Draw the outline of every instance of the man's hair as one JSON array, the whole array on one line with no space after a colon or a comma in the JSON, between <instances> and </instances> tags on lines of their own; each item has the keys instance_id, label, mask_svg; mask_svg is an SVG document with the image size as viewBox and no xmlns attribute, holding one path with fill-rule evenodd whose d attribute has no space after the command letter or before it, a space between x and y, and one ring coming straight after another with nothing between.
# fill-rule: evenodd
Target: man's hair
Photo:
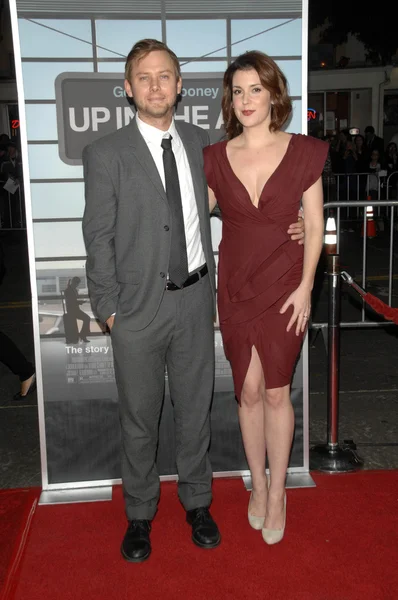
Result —
<instances>
[{"instance_id":1,"label":"man's hair","mask_svg":"<svg viewBox=\"0 0 398 600\"><path fill-rule=\"evenodd\" d=\"M365 133L369 133L374 134L375 132L374 127L370 125L365 128Z\"/></svg>"},{"instance_id":2,"label":"man's hair","mask_svg":"<svg viewBox=\"0 0 398 600\"><path fill-rule=\"evenodd\" d=\"M223 84L223 89L222 108L224 121L224 125L228 139L232 139L242 133L243 127L235 115L233 108L233 99L232 92L233 76L237 71L254 69L258 75L262 86L270 92L272 104L271 111L271 116L270 131L276 131L280 130L290 116L292 109L292 105L291 100L288 94L287 82L284 75L274 60L262 52L256 51L248 51L240 56L230 64L224 75Z\"/></svg>"},{"instance_id":3,"label":"man's hair","mask_svg":"<svg viewBox=\"0 0 398 600\"><path fill-rule=\"evenodd\" d=\"M135 43L127 57L125 65L125 79L130 82L133 63L139 61L144 58L150 53L154 51L163 51L168 53L173 62L177 78L181 77L180 65L176 55L167 45L160 41L153 39L144 39Z\"/></svg>"}]
</instances>

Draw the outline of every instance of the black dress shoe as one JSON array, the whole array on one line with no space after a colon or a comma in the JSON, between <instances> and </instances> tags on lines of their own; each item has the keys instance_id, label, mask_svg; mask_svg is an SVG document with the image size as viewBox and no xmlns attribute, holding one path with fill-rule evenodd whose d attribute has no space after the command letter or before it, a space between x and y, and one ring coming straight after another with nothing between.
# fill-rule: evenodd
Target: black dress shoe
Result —
<instances>
[{"instance_id":1,"label":"black dress shoe","mask_svg":"<svg viewBox=\"0 0 398 600\"><path fill-rule=\"evenodd\" d=\"M208 506L195 509L186 512L186 520L192 527L192 541L201 548L214 548L220 544L221 540L221 536L217 526L210 514Z\"/></svg>"},{"instance_id":2,"label":"black dress shoe","mask_svg":"<svg viewBox=\"0 0 398 600\"><path fill-rule=\"evenodd\" d=\"M129 525L122 543L121 550L122 555L128 562L142 562L149 558L151 551L150 537L151 525L149 520L142 520L134 519L128 523Z\"/></svg>"}]
</instances>

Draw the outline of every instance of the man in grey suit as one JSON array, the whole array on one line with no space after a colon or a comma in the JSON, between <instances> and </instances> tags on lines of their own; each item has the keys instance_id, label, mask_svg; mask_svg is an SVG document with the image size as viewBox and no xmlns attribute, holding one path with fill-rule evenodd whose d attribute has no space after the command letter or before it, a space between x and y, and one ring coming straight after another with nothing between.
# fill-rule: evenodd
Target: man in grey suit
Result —
<instances>
[{"instance_id":1,"label":"man in grey suit","mask_svg":"<svg viewBox=\"0 0 398 600\"><path fill-rule=\"evenodd\" d=\"M155 459L158 439L158 427L163 397L166 365L174 409L179 498L187 512L187 521L191 524L193 541L203 548L214 548L221 540L217 527L210 514L212 472L208 454L210 435L209 415L213 389L214 361L215 266L212 248L207 190L203 167L202 150L209 142L207 133L201 128L173 120L174 107L182 85L178 58L165 45L154 40L143 40L134 45L126 61L126 91L136 105L137 115L130 125L85 147L83 158L86 189L86 204L83 222L83 230L87 253L87 271L89 290L93 310L100 320L107 323L111 331L122 431L122 477L128 526L121 550L125 559L134 562L144 561L150 554L150 523L156 512L160 488ZM166 175L174 176L165 156L171 149L162 149L162 139L170 139L177 169L180 198L171 198L166 191ZM180 217L186 238L181 241ZM178 196L179 191L171 181L171 191ZM179 249L183 256L177 266ZM178 238L177 251L172 237Z\"/></svg>"},{"instance_id":2,"label":"man in grey suit","mask_svg":"<svg viewBox=\"0 0 398 600\"><path fill-rule=\"evenodd\" d=\"M121 548L122 556L130 562L141 562L149 557L151 550L150 536L151 522L156 512L160 488L156 464L158 429L163 397L166 365L174 411L179 498L184 507L194 543L203 548L215 548L221 540L218 528L210 514L212 472L208 454L210 439L210 408L213 390L214 362L215 267L211 241L207 186L203 169L202 149L209 143L208 134L201 128L173 119L174 107L182 86L179 62L175 54L164 44L155 40L142 40L134 45L126 60L125 87L127 95L133 99L137 109L136 117L128 126L89 145L84 152L83 159L86 189L86 205L83 222L83 230L87 253L87 278L93 310L100 320L107 323L111 332L122 429L122 477L128 526Z\"/></svg>"}]
</instances>

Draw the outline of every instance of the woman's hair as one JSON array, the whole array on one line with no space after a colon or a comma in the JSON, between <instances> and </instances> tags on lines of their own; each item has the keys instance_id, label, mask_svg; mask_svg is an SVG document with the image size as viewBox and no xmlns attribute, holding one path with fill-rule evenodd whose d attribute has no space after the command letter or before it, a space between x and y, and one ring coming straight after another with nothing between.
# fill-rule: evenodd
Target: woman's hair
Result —
<instances>
[{"instance_id":1,"label":"woman's hair","mask_svg":"<svg viewBox=\"0 0 398 600\"><path fill-rule=\"evenodd\" d=\"M274 132L280 130L290 116L292 109L292 104L288 93L287 80L275 61L265 54L259 51L249 51L241 55L230 64L224 75L223 82L223 88L222 109L224 122L224 126L228 139L232 139L242 133L243 127L235 115L233 108L233 97L232 93L233 77L236 72L242 70L249 70L253 69L258 73L262 86L270 92L272 104L271 109L271 116L270 131Z\"/></svg>"},{"instance_id":2,"label":"woman's hair","mask_svg":"<svg viewBox=\"0 0 398 600\"><path fill-rule=\"evenodd\" d=\"M348 129L344 129L339 132L339 133L345 137L347 141L352 141L352 136L349 131Z\"/></svg>"},{"instance_id":3,"label":"woman's hair","mask_svg":"<svg viewBox=\"0 0 398 600\"><path fill-rule=\"evenodd\" d=\"M153 39L144 39L137 42L132 48L127 57L125 65L125 79L130 82L132 66L134 61L138 61L146 57L150 53L154 51L163 51L168 53L172 60L174 65L176 77L180 79L181 75L180 65L176 55L167 45L160 41Z\"/></svg>"}]
</instances>

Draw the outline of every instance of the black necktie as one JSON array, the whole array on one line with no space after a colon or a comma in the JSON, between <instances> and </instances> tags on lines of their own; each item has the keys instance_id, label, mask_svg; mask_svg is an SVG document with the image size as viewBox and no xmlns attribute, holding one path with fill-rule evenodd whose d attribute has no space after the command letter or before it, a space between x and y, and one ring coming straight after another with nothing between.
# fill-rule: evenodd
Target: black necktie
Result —
<instances>
[{"instance_id":1,"label":"black necktie","mask_svg":"<svg viewBox=\"0 0 398 600\"><path fill-rule=\"evenodd\" d=\"M172 231L171 246L169 268L169 277L172 282L180 288L188 277L188 265L184 222L183 215L181 195L177 167L174 154L172 150L171 143L172 137L162 139L164 172L165 172L166 195L169 203L172 218Z\"/></svg>"}]
</instances>

